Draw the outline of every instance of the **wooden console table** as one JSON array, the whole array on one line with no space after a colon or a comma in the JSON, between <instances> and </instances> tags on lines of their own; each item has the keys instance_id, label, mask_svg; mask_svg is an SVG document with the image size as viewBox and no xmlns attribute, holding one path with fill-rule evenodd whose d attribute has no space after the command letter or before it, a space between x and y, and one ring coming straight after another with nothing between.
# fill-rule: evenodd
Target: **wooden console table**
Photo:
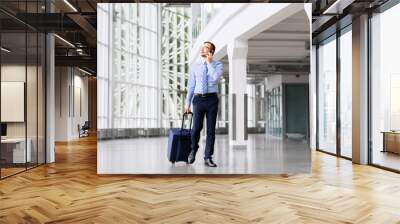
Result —
<instances>
[{"instance_id":1,"label":"wooden console table","mask_svg":"<svg viewBox=\"0 0 400 224\"><path fill-rule=\"evenodd\" d=\"M382 152L390 152L398 154L400 154L400 131L387 131L383 132L380 133L383 133L383 148Z\"/></svg>"}]
</instances>

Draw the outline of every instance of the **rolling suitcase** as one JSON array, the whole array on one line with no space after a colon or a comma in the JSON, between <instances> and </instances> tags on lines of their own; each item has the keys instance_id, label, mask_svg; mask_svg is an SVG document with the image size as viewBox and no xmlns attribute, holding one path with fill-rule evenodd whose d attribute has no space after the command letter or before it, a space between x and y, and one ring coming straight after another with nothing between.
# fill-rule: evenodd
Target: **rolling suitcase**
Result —
<instances>
[{"instance_id":1,"label":"rolling suitcase","mask_svg":"<svg viewBox=\"0 0 400 224\"><path fill-rule=\"evenodd\" d=\"M169 161L174 164L176 162L182 161L188 163L188 157L190 153L191 149L191 127L192 125L193 113L191 112L187 113L184 113L182 119L182 123L181 128L171 128L169 131L168 147L168 151L167 156ZM189 129L183 129L185 117L189 114L191 115L191 116Z\"/></svg>"}]
</instances>

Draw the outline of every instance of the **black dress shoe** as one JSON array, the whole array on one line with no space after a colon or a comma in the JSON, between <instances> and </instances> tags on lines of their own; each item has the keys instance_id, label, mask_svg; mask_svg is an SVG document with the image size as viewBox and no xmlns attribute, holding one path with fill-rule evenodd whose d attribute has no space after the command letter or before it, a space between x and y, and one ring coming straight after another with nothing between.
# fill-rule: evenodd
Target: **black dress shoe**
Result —
<instances>
[{"instance_id":1,"label":"black dress shoe","mask_svg":"<svg viewBox=\"0 0 400 224\"><path fill-rule=\"evenodd\" d=\"M205 159L205 162L204 162L206 166L211 167L217 167L217 166L213 161L211 158L209 159Z\"/></svg>"},{"instance_id":2,"label":"black dress shoe","mask_svg":"<svg viewBox=\"0 0 400 224\"><path fill-rule=\"evenodd\" d=\"M188 158L188 162L189 164L193 164L195 160L196 152L197 151L192 150L191 151Z\"/></svg>"}]
</instances>

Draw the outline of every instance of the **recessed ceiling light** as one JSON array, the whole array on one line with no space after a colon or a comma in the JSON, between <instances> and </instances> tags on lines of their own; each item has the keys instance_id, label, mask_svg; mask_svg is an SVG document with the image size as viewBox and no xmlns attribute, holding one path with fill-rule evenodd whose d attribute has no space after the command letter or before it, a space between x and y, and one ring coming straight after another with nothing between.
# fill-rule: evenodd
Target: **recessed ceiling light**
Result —
<instances>
[{"instance_id":1,"label":"recessed ceiling light","mask_svg":"<svg viewBox=\"0 0 400 224\"><path fill-rule=\"evenodd\" d=\"M78 11L68 0L64 0L64 4L65 2L73 11L78 12Z\"/></svg>"},{"instance_id":2,"label":"recessed ceiling light","mask_svg":"<svg viewBox=\"0 0 400 224\"><path fill-rule=\"evenodd\" d=\"M4 47L1 47L1 51L3 51L7 53L10 53L12 51Z\"/></svg>"},{"instance_id":3,"label":"recessed ceiling light","mask_svg":"<svg viewBox=\"0 0 400 224\"><path fill-rule=\"evenodd\" d=\"M79 70L84 73L90 76L93 75L91 73L78 67L78 71Z\"/></svg>"},{"instance_id":4,"label":"recessed ceiling light","mask_svg":"<svg viewBox=\"0 0 400 224\"><path fill-rule=\"evenodd\" d=\"M356 0L337 0L327 8L322 14L326 15L327 14L342 14L344 9L354 2Z\"/></svg>"},{"instance_id":5,"label":"recessed ceiling light","mask_svg":"<svg viewBox=\"0 0 400 224\"><path fill-rule=\"evenodd\" d=\"M75 48L75 45L74 45L70 42L60 36L56 34L53 35L68 45L74 48Z\"/></svg>"}]
</instances>

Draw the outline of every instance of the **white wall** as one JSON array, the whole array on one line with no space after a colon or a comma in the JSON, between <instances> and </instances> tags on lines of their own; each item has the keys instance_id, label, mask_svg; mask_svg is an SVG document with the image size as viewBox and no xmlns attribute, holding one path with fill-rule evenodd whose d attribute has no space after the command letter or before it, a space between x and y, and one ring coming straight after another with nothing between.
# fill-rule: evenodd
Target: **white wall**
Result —
<instances>
[{"instance_id":1,"label":"white wall","mask_svg":"<svg viewBox=\"0 0 400 224\"><path fill-rule=\"evenodd\" d=\"M88 119L88 77L83 75L79 70L69 67L56 67L56 80L55 87L56 85L55 98L55 139L57 141L67 141L79 138L78 128L78 124L83 125Z\"/></svg>"},{"instance_id":2,"label":"white wall","mask_svg":"<svg viewBox=\"0 0 400 224\"><path fill-rule=\"evenodd\" d=\"M285 83L308 83L309 81L309 76L307 75L301 75L297 77L295 76L297 75L283 75L282 78L282 82Z\"/></svg>"},{"instance_id":3,"label":"white wall","mask_svg":"<svg viewBox=\"0 0 400 224\"><path fill-rule=\"evenodd\" d=\"M71 126L72 126L71 132L70 134L74 137L78 137L79 133L77 128L78 124L83 125L85 121L88 121L88 77L86 76L81 76L78 72L78 76L75 72L74 78L75 94L74 98L75 100L75 105L74 107L75 113L73 117ZM79 110L79 99L80 101L81 113ZM79 97L79 93L78 92L80 89L80 99L77 97Z\"/></svg>"},{"instance_id":4,"label":"white wall","mask_svg":"<svg viewBox=\"0 0 400 224\"><path fill-rule=\"evenodd\" d=\"M282 82L282 75L272 75L274 76L267 77L265 80L266 87L266 91L268 91L279 86L281 86Z\"/></svg>"},{"instance_id":5,"label":"white wall","mask_svg":"<svg viewBox=\"0 0 400 224\"><path fill-rule=\"evenodd\" d=\"M66 141L68 138L68 123L69 112L68 110L69 106L68 102L69 98L68 92L68 88L70 81L70 77L66 74L68 74L68 67L56 67L55 70L55 141Z\"/></svg>"}]
</instances>

